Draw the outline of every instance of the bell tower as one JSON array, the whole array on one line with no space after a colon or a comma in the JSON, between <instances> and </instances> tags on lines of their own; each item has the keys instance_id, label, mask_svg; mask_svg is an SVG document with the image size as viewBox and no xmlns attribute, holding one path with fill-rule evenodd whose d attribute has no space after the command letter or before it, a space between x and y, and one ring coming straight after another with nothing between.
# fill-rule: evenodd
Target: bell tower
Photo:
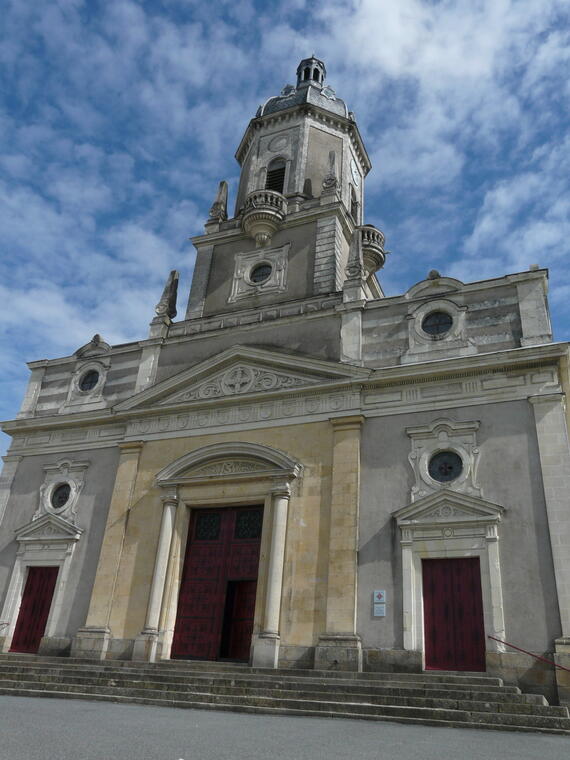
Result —
<instances>
[{"instance_id":1,"label":"bell tower","mask_svg":"<svg viewBox=\"0 0 570 760\"><path fill-rule=\"evenodd\" d=\"M384 239L381 232L363 224L364 181L371 165L354 117L344 102L326 82L326 66L319 58L312 56L301 61L296 69L296 85L285 85L280 94L265 101L247 127L235 155L241 170L233 218L227 215L227 184L222 181L205 227L206 233L193 239L198 252L186 318L190 319L342 291L347 276L347 267L355 230L361 238L358 245L363 264L361 294L363 299L381 297L382 292L373 274L384 264Z\"/></svg>"}]
</instances>

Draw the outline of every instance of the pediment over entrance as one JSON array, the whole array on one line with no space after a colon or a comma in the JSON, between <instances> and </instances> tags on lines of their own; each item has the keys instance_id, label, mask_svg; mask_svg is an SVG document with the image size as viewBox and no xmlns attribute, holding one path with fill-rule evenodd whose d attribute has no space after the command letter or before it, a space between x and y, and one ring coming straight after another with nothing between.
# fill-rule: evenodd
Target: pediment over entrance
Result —
<instances>
[{"instance_id":1,"label":"pediment over entrance","mask_svg":"<svg viewBox=\"0 0 570 760\"><path fill-rule=\"evenodd\" d=\"M489 502L480 498L446 489L437 492L424 497L392 513L399 526L431 525L444 523L479 522L485 523L498 522L506 509L502 506Z\"/></svg>"},{"instance_id":2,"label":"pediment over entrance","mask_svg":"<svg viewBox=\"0 0 570 760\"><path fill-rule=\"evenodd\" d=\"M156 477L156 484L162 487L197 481L222 479L229 480L253 478L280 478L289 481L299 476L302 471L302 465L283 452L263 445L246 442L232 442L209 445L188 453L173 462L159 472Z\"/></svg>"},{"instance_id":3,"label":"pediment over entrance","mask_svg":"<svg viewBox=\"0 0 570 760\"><path fill-rule=\"evenodd\" d=\"M84 530L62 518L52 514L47 514L19 528L15 532L17 541L23 543L43 541L48 541L52 542L57 541L69 542L78 540Z\"/></svg>"},{"instance_id":4,"label":"pediment over entrance","mask_svg":"<svg viewBox=\"0 0 570 760\"><path fill-rule=\"evenodd\" d=\"M292 390L345 383L354 379L367 379L372 371L356 367L295 355L242 346L235 346L147 389L116 406L117 411L151 407L160 408L227 398Z\"/></svg>"}]
</instances>

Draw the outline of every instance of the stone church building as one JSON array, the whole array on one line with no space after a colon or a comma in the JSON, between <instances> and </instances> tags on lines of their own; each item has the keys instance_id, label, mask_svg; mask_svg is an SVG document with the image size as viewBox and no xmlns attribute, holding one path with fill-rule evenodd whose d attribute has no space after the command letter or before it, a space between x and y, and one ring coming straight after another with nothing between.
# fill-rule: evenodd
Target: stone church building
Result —
<instances>
[{"instance_id":1,"label":"stone church building","mask_svg":"<svg viewBox=\"0 0 570 760\"><path fill-rule=\"evenodd\" d=\"M0 644L3 651L108 659L190 658L240 660L265 668L488 671L570 702L569 676L503 642L570 666L570 451L567 432L568 344L553 342L546 297L547 273L543 268L467 284L434 271L401 295L385 297L376 275L387 260L383 233L364 219L364 181L372 166L353 114L327 83L324 63L311 57L298 65L296 82L265 102L250 122L235 155L242 171L233 215L228 212L227 184L221 182L204 233L192 238L198 254L185 315L176 322L177 272L171 273L145 340L111 347L98 335L71 356L30 362L31 377L19 415L3 427L13 440L4 464L0 500Z\"/></svg>"}]
</instances>

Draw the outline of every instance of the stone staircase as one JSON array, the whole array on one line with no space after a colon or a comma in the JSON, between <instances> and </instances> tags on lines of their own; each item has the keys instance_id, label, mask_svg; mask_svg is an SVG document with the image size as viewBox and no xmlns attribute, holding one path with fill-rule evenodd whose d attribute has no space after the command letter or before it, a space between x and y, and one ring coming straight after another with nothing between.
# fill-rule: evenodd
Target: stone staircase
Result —
<instances>
[{"instance_id":1,"label":"stone staircase","mask_svg":"<svg viewBox=\"0 0 570 760\"><path fill-rule=\"evenodd\" d=\"M0 655L0 694L70 698L267 714L351 718L444 726L544 732L570 735L570 719L567 707L549 706L542 695L522 694L517 687L503 685L502 680L481 674L431 673L353 673L307 670L265 670L234 663L186 661L165 661L152 664L127 661L97 661L15 654Z\"/></svg>"}]
</instances>

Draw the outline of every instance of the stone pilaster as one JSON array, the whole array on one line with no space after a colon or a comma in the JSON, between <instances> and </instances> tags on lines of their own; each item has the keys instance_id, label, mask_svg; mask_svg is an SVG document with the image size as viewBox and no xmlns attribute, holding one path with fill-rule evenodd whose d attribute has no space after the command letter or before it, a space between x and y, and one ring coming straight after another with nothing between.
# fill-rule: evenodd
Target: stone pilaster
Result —
<instances>
[{"instance_id":1,"label":"stone pilaster","mask_svg":"<svg viewBox=\"0 0 570 760\"><path fill-rule=\"evenodd\" d=\"M22 459L22 456L12 455L7 455L2 458L4 462L0 479L0 525L1 525L9 498L12 485L15 478L19 463Z\"/></svg>"},{"instance_id":2,"label":"stone pilaster","mask_svg":"<svg viewBox=\"0 0 570 760\"><path fill-rule=\"evenodd\" d=\"M213 243L208 245L202 245L198 247L191 287L186 314L186 319L193 319L202 317L204 308L208 282L214 247Z\"/></svg>"},{"instance_id":3,"label":"stone pilaster","mask_svg":"<svg viewBox=\"0 0 570 760\"><path fill-rule=\"evenodd\" d=\"M333 429L333 452L328 555L328 572L326 618L326 631L320 636L315 655L315 669L362 670L362 654L360 638L356 631L357 587L357 561L360 473L360 444L361 428L365 418L361 416L330 419Z\"/></svg>"},{"instance_id":4,"label":"stone pilaster","mask_svg":"<svg viewBox=\"0 0 570 760\"><path fill-rule=\"evenodd\" d=\"M90 658L105 659L111 636L110 620L123 549L129 513L132 505L140 455L144 443L136 441L119 444L120 455L114 487L108 514L105 532L85 626L79 629L72 643L72 656Z\"/></svg>"},{"instance_id":5,"label":"stone pilaster","mask_svg":"<svg viewBox=\"0 0 570 760\"><path fill-rule=\"evenodd\" d=\"M548 395L529 397L535 417L545 499L551 542L554 569L563 638L570 638L570 511L569 505L570 493L570 451L565 414L565 403L564 394L556 393Z\"/></svg>"},{"instance_id":6,"label":"stone pilaster","mask_svg":"<svg viewBox=\"0 0 570 760\"><path fill-rule=\"evenodd\" d=\"M29 417L34 415L35 410L47 364L47 359L27 364L31 370L31 373L26 391L20 410L17 415L17 418Z\"/></svg>"}]
</instances>

